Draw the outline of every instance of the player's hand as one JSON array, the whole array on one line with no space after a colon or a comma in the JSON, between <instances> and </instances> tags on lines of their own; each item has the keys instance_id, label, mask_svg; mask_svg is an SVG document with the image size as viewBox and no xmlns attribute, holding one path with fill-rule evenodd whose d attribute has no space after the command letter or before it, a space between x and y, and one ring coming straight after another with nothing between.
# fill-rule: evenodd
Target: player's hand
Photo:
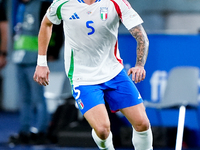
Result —
<instances>
[{"instance_id":1,"label":"player's hand","mask_svg":"<svg viewBox=\"0 0 200 150\"><path fill-rule=\"evenodd\" d=\"M140 82L144 80L146 76L146 72L143 66L137 66L130 68L128 71L128 75L131 75L132 73L132 80L136 82L134 83L136 83Z\"/></svg>"},{"instance_id":2,"label":"player's hand","mask_svg":"<svg viewBox=\"0 0 200 150\"><path fill-rule=\"evenodd\" d=\"M35 81L41 85L44 85L45 86L49 84L49 77L50 71L48 67L49 66L38 66L37 64L36 68L33 78Z\"/></svg>"}]
</instances>

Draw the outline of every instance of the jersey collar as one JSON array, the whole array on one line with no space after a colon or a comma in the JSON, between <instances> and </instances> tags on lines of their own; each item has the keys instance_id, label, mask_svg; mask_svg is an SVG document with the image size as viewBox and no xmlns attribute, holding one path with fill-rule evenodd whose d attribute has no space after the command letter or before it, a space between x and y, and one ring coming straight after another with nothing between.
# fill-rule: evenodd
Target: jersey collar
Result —
<instances>
[{"instance_id":1,"label":"jersey collar","mask_svg":"<svg viewBox=\"0 0 200 150\"><path fill-rule=\"evenodd\" d=\"M85 3L84 0L78 0L79 3ZM102 1L100 0L96 0L95 3L98 2Z\"/></svg>"}]
</instances>

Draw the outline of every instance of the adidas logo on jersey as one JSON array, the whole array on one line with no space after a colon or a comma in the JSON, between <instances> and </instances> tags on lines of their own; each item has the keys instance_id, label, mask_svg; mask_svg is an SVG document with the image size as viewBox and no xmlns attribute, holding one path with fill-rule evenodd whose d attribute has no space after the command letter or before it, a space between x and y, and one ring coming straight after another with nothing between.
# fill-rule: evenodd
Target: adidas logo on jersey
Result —
<instances>
[{"instance_id":1,"label":"adidas logo on jersey","mask_svg":"<svg viewBox=\"0 0 200 150\"><path fill-rule=\"evenodd\" d=\"M75 13L68 19L72 20L75 19L80 19L78 15Z\"/></svg>"}]
</instances>

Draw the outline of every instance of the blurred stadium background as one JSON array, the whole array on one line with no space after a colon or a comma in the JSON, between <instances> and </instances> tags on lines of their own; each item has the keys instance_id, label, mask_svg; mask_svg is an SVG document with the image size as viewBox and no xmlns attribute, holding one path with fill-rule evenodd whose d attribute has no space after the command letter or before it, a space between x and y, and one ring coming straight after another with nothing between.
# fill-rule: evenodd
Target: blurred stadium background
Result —
<instances>
[{"instance_id":1,"label":"blurred stadium background","mask_svg":"<svg viewBox=\"0 0 200 150\"><path fill-rule=\"evenodd\" d=\"M167 0L163 1L159 0L129 0L132 6L140 15L144 21L143 25L148 34L150 42L149 54L146 65L147 77L142 83L137 84L138 89L139 89L144 100L155 103L160 103L170 70L178 66L191 66L200 67L200 63L199 59L200 55L200 8L199 10L200 0ZM16 9L17 4L17 0L8 0L7 2L9 23L10 23L9 42L9 60L7 66L2 71L3 79L3 98L0 102L1 109L0 116L0 129L1 135L0 137L2 149L13 149L12 145L9 147L4 147L7 140L10 134L17 131L18 121L18 103L15 98L21 93L16 93L15 67L11 60L12 44L13 24L15 24L13 13ZM147 114L150 120L154 134L154 141L155 149L174 149L176 137L176 131L178 120L178 109L169 109L159 110L159 117L157 108L147 108ZM60 60L50 63L49 64L52 76L50 84L46 89L47 94L52 93L47 96L48 109L50 114L54 113L58 106L62 103L58 97L62 92L62 83L65 79L65 74L63 71L63 51L62 49ZM200 116L199 105L196 109L190 109L186 111L185 125L183 145L184 149L200 149ZM121 56L124 61L125 68L128 69L135 64L135 50L136 44L134 40L125 28L121 24L119 34L119 47L121 51ZM128 134L130 130L130 126L126 121L121 114L117 114L123 124L120 128L119 137L121 144L118 149L125 149L131 147L130 141L130 135ZM64 131L60 139L60 145L64 149L74 150L73 145L69 146L64 142L67 138L72 139L72 137L66 137ZM50 150L55 148L51 145L53 147L16 147L16 149L23 150L31 149ZM83 135L82 139L92 140L88 136L89 130L85 137ZM79 135L80 141L77 139L77 145L81 145L81 139ZM89 142L89 147L95 146ZM200 101L200 94L196 99ZM198 80L198 85L200 88L200 80ZM60 150L57 146L56 150ZM80 147L76 149L81 149Z\"/></svg>"}]
</instances>

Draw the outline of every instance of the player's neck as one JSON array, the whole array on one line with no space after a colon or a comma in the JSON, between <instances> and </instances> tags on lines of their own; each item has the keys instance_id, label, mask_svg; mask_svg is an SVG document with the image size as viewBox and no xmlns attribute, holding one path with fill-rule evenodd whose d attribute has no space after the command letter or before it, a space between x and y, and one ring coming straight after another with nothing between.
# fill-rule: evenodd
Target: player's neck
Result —
<instances>
[{"instance_id":1,"label":"player's neck","mask_svg":"<svg viewBox=\"0 0 200 150\"><path fill-rule=\"evenodd\" d=\"M89 5L93 4L96 0L84 0L85 3Z\"/></svg>"}]
</instances>

